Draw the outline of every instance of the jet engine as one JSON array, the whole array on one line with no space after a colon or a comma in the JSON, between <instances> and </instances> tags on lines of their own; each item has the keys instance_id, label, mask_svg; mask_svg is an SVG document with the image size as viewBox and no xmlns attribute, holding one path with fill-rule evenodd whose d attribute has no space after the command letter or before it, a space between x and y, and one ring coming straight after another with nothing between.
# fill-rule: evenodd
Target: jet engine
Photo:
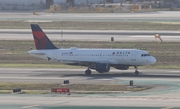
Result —
<instances>
[{"instance_id":1,"label":"jet engine","mask_svg":"<svg viewBox=\"0 0 180 109\"><path fill-rule=\"evenodd\" d=\"M110 70L110 65L106 63L97 63L95 67L95 70L100 73L109 72Z\"/></svg>"},{"instance_id":2,"label":"jet engine","mask_svg":"<svg viewBox=\"0 0 180 109\"><path fill-rule=\"evenodd\" d=\"M123 65L119 65L117 66L113 66L117 69L122 70L128 70L129 68L129 66Z\"/></svg>"}]
</instances>

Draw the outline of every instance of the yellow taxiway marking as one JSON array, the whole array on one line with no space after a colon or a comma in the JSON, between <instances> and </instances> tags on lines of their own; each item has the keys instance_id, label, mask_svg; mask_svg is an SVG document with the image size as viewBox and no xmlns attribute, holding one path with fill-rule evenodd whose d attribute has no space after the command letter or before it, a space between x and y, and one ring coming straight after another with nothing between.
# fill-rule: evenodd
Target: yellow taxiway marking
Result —
<instances>
[{"instance_id":1,"label":"yellow taxiway marking","mask_svg":"<svg viewBox=\"0 0 180 109\"><path fill-rule=\"evenodd\" d=\"M40 105L29 105L31 106L26 106L22 107L23 109L28 108L36 107Z\"/></svg>"},{"instance_id":2,"label":"yellow taxiway marking","mask_svg":"<svg viewBox=\"0 0 180 109\"><path fill-rule=\"evenodd\" d=\"M163 109L170 109L174 107L163 107L165 108L160 108Z\"/></svg>"}]
</instances>

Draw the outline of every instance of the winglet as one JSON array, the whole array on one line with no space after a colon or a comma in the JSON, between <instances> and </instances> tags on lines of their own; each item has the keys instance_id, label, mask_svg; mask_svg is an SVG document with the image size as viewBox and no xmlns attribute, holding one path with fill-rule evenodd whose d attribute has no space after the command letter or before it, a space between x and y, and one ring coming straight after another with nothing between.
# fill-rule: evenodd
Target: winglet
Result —
<instances>
[{"instance_id":1,"label":"winglet","mask_svg":"<svg viewBox=\"0 0 180 109\"><path fill-rule=\"evenodd\" d=\"M34 38L35 45L37 50L48 49L59 49L55 46L54 45L49 39L39 26L40 25L35 24L31 24L32 33Z\"/></svg>"}]
</instances>

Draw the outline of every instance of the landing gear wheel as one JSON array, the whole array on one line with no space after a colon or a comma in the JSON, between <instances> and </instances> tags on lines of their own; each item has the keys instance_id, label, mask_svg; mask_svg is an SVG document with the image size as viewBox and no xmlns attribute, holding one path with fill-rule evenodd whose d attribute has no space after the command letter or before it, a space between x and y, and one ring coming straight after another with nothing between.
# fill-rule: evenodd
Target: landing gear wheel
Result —
<instances>
[{"instance_id":1,"label":"landing gear wheel","mask_svg":"<svg viewBox=\"0 0 180 109\"><path fill-rule=\"evenodd\" d=\"M91 75L91 70L86 70L85 73L87 75Z\"/></svg>"},{"instance_id":2,"label":"landing gear wheel","mask_svg":"<svg viewBox=\"0 0 180 109\"><path fill-rule=\"evenodd\" d=\"M134 66L135 70L135 75L139 75L138 67L136 66Z\"/></svg>"},{"instance_id":3,"label":"landing gear wheel","mask_svg":"<svg viewBox=\"0 0 180 109\"><path fill-rule=\"evenodd\" d=\"M139 71L135 71L135 75L139 75Z\"/></svg>"}]
</instances>

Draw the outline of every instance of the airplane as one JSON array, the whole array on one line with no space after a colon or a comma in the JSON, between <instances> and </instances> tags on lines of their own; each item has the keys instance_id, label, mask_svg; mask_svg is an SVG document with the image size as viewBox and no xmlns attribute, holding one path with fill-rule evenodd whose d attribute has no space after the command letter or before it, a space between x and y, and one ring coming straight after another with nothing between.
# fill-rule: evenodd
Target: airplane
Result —
<instances>
[{"instance_id":1,"label":"airplane","mask_svg":"<svg viewBox=\"0 0 180 109\"><path fill-rule=\"evenodd\" d=\"M100 73L102 73L109 72L111 67L113 67L119 70L128 70L130 66L134 66L135 70L135 75L139 75L138 66L142 66L151 65L155 63L156 63L156 59L152 56L146 51L137 49L100 49L84 48L80 48L72 47L67 49L59 48L58 48L51 42L47 36L37 24L31 24L32 33L33 35L36 48L36 50L32 50L28 51L28 54L37 57L50 61L58 62L62 64L72 65L81 66L86 66L88 70L84 70L86 75L91 75L91 69L93 69Z\"/></svg>"}]
</instances>

